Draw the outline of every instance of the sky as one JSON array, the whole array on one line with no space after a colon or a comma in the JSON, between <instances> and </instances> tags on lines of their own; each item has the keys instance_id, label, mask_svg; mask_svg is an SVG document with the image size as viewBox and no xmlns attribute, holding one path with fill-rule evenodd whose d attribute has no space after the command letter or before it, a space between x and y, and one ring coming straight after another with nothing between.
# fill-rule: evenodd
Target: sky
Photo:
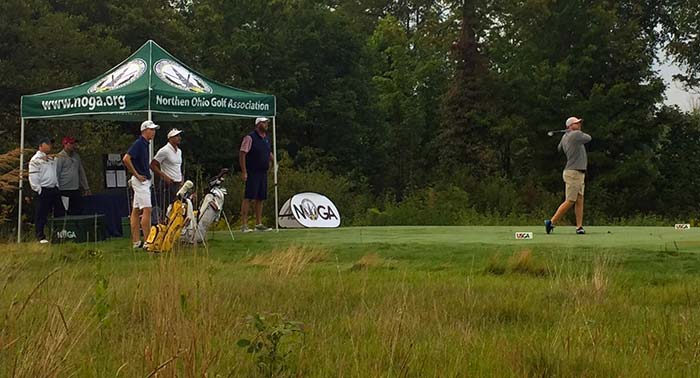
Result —
<instances>
[{"instance_id":1,"label":"sky","mask_svg":"<svg viewBox=\"0 0 700 378\"><path fill-rule=\"evenodd\" d=\"M692 106L692 101L695 100L696 104L700 104L700 94L686 91L679 82L673 80L673 75L677 74L681 72L681 67L671 62L665 62L661 64L656 64L654 69L658 71L661 76L664 80L667 86L665 103L668 105L678 105L682 110L687 111L691 110Z\"/></svg>"}]
</instances>

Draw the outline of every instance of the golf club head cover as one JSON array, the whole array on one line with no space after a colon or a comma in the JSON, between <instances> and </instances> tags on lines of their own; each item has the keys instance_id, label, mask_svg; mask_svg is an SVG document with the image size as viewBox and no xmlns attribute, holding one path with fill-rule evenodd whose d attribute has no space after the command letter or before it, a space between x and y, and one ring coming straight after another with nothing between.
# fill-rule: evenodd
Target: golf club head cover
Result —
<instances>
[{"instance_id":1,"label":"golf club head cover","mask_svg":"<svg viewBox=\"0 0 700 378\"><path fill-rule=\"evenodd\" d=\"M187 180L180 189L177 193L176 196L179 198L181 198L188 192L192 189L194 185L191 180Z\"/></svg>"}]
</instances>

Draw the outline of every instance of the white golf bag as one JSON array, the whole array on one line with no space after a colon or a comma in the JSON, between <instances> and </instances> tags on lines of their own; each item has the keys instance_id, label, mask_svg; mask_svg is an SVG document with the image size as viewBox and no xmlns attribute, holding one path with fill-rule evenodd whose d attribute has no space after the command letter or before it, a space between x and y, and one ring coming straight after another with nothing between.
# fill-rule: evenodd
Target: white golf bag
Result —
<instances>
[{"instance_id":1,"label":"white golf bag","mask_svg":"<svg viewBox=\"0 0 700 378\"><path fill-rule=\"evenodd\" d=\"M226 189L222 187L224 176L228 173L229 169L222 169L218 175L209 180L209 191L205 196L201 203L198 213L195 216L191 202L191 195L186 196L184 200L189 201L187 220L185 227L182 229L181 241L192 244L205 242L208 229L212 224L220 219L223 210L224 200L227 193Z\"/></svg>"}]
</instances>

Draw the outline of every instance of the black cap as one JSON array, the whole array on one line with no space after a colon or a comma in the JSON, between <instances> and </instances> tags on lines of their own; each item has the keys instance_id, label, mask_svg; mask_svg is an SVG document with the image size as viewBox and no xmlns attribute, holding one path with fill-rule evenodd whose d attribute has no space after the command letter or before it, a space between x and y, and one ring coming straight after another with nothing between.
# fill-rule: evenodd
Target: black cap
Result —
<instances>
[{"instance_id":1,"label":"black cap","mask_svg":"<svg viewBox=\"0 0 700 378\"><path fill-rule=\"evenodd\" d=\"M39 146L45 143L48 144L53 144L54 142L54 140L47 137L42 137L38 139L37 146Z\"/></svg>"}]
</instances>

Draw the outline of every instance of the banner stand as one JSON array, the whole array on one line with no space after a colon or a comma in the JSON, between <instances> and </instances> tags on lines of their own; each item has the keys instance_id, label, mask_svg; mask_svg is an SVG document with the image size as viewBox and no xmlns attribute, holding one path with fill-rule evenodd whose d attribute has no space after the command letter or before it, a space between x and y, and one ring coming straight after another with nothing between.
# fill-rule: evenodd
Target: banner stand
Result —
<instances>
[{"instance_id":1,"label":"banner stand","mask_svg":"<svg viewBox=\"0 0 700 378\"><path fill-rule=\"evenodd\" d=\"M278 222L280 227L285 228L335 228L340 226L341 220L339 211L333 202L325 196L321 194L312 192L305 192L296 194L286 201L282 206L278 214Z\"/></svg>"}]
</instances>

